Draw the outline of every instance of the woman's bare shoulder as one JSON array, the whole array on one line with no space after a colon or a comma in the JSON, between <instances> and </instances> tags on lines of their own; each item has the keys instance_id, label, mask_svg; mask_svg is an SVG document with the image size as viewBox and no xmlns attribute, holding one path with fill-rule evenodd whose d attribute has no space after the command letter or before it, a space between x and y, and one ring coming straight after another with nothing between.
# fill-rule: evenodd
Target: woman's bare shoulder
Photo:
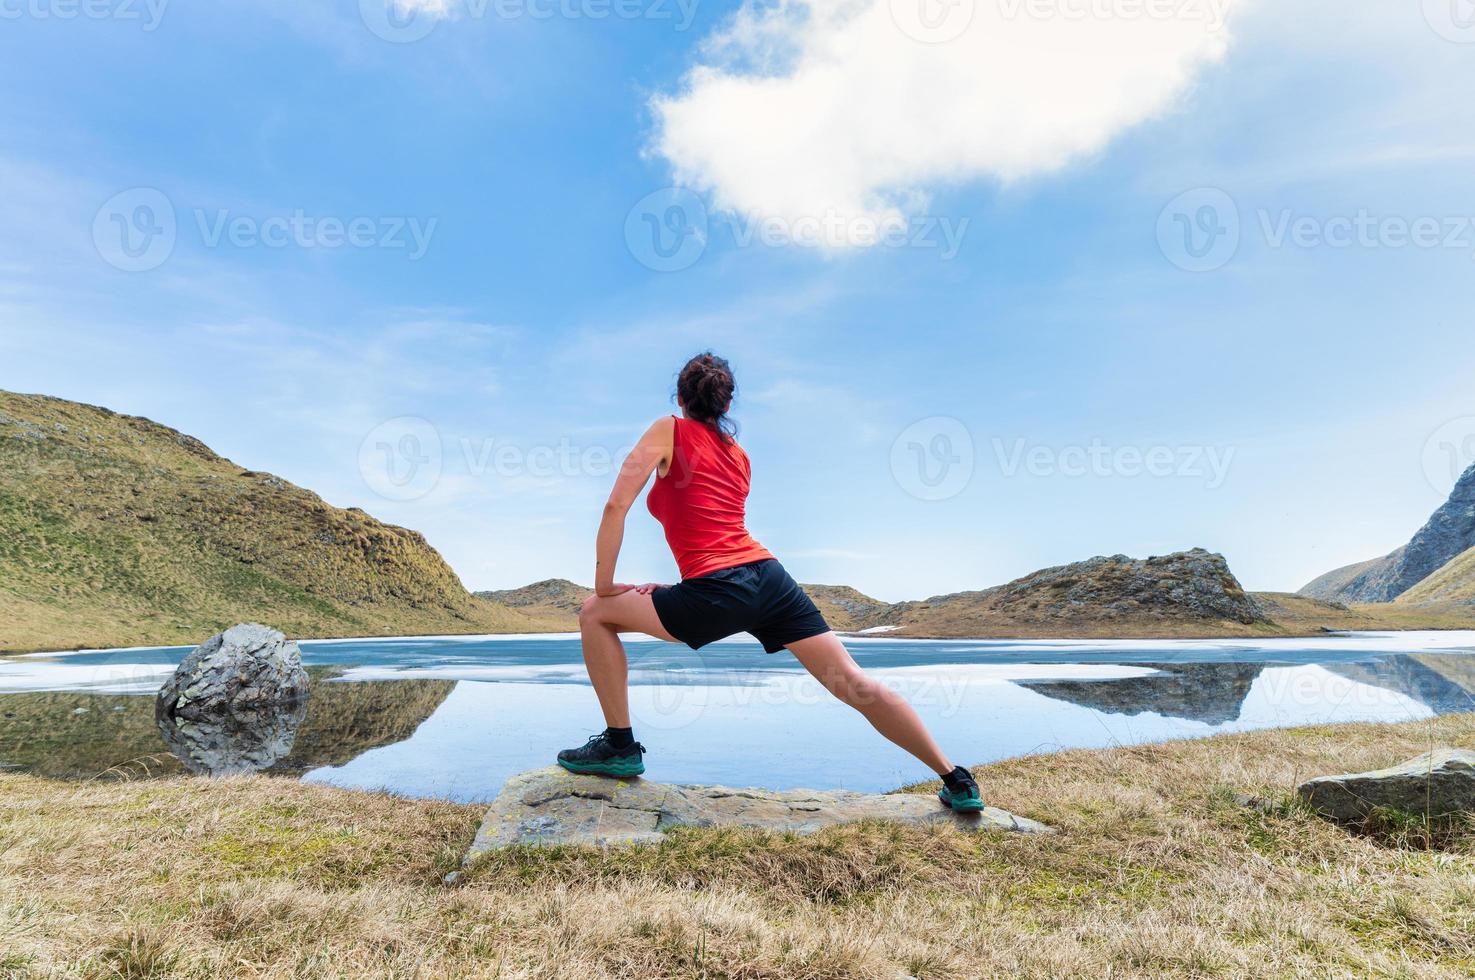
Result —
<instances>
[{"instance_id":1,"label":"woman's bare shoulder","mask_svg":"<svg viewBox=\"0 0 1475 980\"><path fill-rule=\"evenodd\" d=\"M650 425L642 436L640 442L644 444L670 445L674 438L676 419L671 416L665 416L656 420Z\"/></svg>"}]
</instances>

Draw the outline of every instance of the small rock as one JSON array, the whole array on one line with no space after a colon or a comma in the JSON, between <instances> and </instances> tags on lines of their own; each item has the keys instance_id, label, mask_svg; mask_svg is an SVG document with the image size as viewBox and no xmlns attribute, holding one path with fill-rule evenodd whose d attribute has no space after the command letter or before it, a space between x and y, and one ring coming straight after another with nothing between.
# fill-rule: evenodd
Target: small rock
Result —
<instances>
[{"instance_id":1,"label":"small rock","mask_svg":"<svg viewBox=\"0 0 1475 980\"><path fill-rule=\"evenodd\" d=\"M616 779L572 774L556 766L526 772L512 778L491 805L466 858L467 865L483 853L515 844L587 844L648 843L660 840L664 830L678 825L750 827L808 834L827 826L873 818L917 824L947 824L970 830L994 830L1050 834L1052 828L989 806L980 814L954 814L931 796L916 794L877 795L843 791L736 789L719 786L665 784L641 779Z\"/></svg>"},{"instance_id":2,"label":"small rock","mask_svg":"<svg viewBox=\"0 0 1475 980\"><path fill-rule=\"evenodd\" d=\"M1298 787L1297 793L1320 813L1338 820L1351 821L1365 818L1374 809L1384 807L1435 818L1475 810L1475 752L1443 747L1388 769L1355 774L1323 776L1307 781Z\"/></svg>"}]
</instances>

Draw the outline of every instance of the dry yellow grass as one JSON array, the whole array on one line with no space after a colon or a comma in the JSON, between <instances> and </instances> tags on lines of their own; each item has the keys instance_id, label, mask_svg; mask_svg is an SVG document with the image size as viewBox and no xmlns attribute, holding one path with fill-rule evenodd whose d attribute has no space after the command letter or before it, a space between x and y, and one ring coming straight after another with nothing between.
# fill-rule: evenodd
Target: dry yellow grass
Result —
<instances>
[{"instance_id":1,"label":"dry yellow grass","mask_svg":"<svg viewBox=\"0 0 1475 980\"><path fill-rule=\"evenodd\" d=\"M833 829L808 838L753 832L684 829L657 846L635 849L529 849L493 856L456 889L439 884L475 831L480 808L404 800L269 779L67 784L20 776L0 776L0 973L43 976L702 977L1217 976L1469 976L1475 969L1475 862L1465 838L1439 853L1403 848L1346 833L1287 803L1294 783L1310 774L1381 766L1439 743L1473 744L1475 715L1400 726L1355 726L1235 735L1205 741L1021 759L979 770L990 800L1060 828L1055 837L991 836L873 824ZM1235 802L1237 792L1271 801L1263 810Z\"/></svg>"}]
</instances>

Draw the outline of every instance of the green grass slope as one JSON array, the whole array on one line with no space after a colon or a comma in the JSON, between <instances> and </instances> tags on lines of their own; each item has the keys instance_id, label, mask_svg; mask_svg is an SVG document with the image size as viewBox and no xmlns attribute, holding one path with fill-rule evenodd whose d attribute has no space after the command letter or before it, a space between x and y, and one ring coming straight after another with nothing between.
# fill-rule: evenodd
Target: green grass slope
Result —
<instances>
[{"instance_id":1,"label":"green grass slope","mask_svg":"<svg viewBox=\"0 0 1475 980\"><path fill-rule=\"evenodd\" d=\"M469 594L449 566L419 533L379 522L359 509L340 509L273 475L243 469L191 437L154 422L56 398L0 392L0 651L160 643L196 643L236 621L261 620L295 637L522 630L541 628L534 618Z\"/></svg>"},{"instance_id":2,"label":"green grass slope","mask_svg":"<svg viewBox=\"0 0 1475 980\"><path fill-rule=\"evenodd\" d=\"M1432 603L1447 602L1475 605L1475 548L1471 548L1452 559L1437 571L1400 596L1395 602L1399 605L1424 605Z\"/></svg>"}]
</instances>

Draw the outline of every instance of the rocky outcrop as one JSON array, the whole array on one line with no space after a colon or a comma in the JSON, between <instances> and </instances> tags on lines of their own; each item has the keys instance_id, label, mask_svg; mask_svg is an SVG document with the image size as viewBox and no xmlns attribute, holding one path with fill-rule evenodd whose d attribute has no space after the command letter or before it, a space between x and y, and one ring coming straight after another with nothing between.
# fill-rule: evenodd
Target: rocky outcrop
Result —
<instances>
[{"instance_id":1,"label":"rocky outcrop","mask_svg":"<svg viewBox=\"0 0 1475 980\"><path fill-rule=\"evenodd\" d=\"M308 676L302 665L299 647L276 630L257 624L240 624L210 638L191 652L163 685L156 698L156 714L160 719L212 720L226 713L256 710L300 702L308 697Z\"/></svg>"},{"instance_id":2,"label":"rocky outcrop","mask_svg":"<svg viewBox=\"0 0 1475 980\"><path fill-rule=\"evenodd\" d=\"M892 605L873 598L851 587L809 584L803 584L802 588L821 611L828 623L837 630L853 631L894 624L891 615Z\"/></svg>"},{"instance_id":3,"label":"rocky outcrop","mask_svg":"<svg viewBox=\"0 0 1475 980\"><path fill-rule=\"evenodd\" d=\"M593 590L568 580L555 578L542 580L515 589L475 592L476 596L516 609L538 613L566 614L573 628L577 628L577 615L583 602L593 594Z\"/></svg>"},{"instance_id":4,"label":"rocky outcrop","mask_svg":"<svg viewBox=\"0 0 1475 980\"><path fill-rule=\"evenodd\" d=\"M1174 635L1176 631L1203 631L1227 625L1248 632L1271 625L1261 609L1232 574L1223 556L1199 549L1138 560L1119 554L1041 570L1001 586L977 592L958 593L892 607L891 616L910 635L1006 635Z\"/></svg>"},{"instance_id":5,"label":"rocky outcrop","mask_svg":"<svg viewBox=\"0 0 1475 980\"><path fill-rule=\"evenodd\" d=\"M1444 747L1388 769L1355 774L1317 777L1299 786L1297 793L1320 813L1338 820L1353 821L1365 818L1376 809L1385 808L1436 818L1464 812L1475 812L1475 752Z\"/></svg>"},{"instance_id":6,"label":"rocky outcrop","mask_svg":"<svg viewBox=\"0 0 1475 980\"><path fill-rule=\"evenodd\" d=\"M662 832L676 826L730 826L808 833L830 825L876 818L918 824L942 823L972 830L995 830L1034 833L1050 832L1046 826L989 806L982 814L956 815L930 796L917 794L872 795L843 791L735 789L719 786L683 785L576 775L555 766L522 773L509 781L489 809L467 857L467 864L489 851L516 844L588 844L647 843L661 840Z\"/></svg>"},{"instance_id":7,"label":"rocky outcrop","mask_svg":"<svg viewBox=\"0 0 1475 980\"><path fill-rule=\"evenodd\" d=\"M1302 589L1303 594L1326 600L1371 603L1393 601L1475 545L1475 466L1471 466L1459 479L1446 503L1437 510L1407 545L1385 557L1334 571L1315 580Z\"/></svg>"}]
</instances>

